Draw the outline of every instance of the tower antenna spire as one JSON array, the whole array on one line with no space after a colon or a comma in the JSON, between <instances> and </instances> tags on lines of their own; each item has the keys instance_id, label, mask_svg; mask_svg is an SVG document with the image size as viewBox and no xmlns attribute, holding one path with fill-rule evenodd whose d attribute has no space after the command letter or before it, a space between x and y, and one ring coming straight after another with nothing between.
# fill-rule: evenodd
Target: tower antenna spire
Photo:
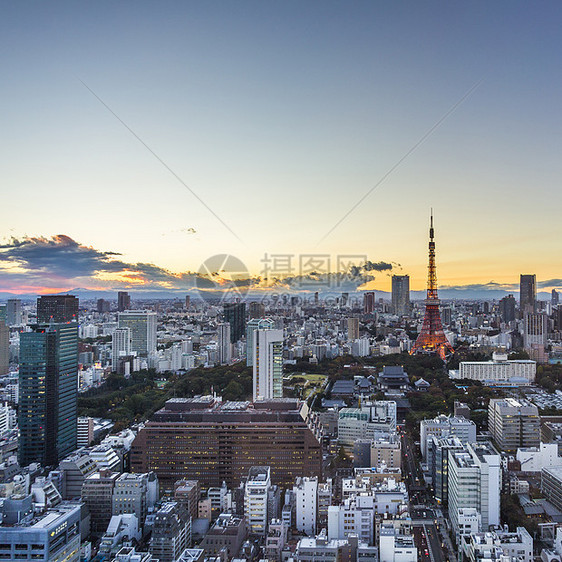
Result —
<instances>
[{"instance_id":1,"label":"tower antenna spire","mask_svg":"<svg viewBox=\"0 0 562 562\"><path fill-rule=\"evenodd\" d=\"M426 304L424 319L421 330L410 354L422 352L429 353L438 353L442 359L446 359L447 355L454 353L454 349L449 342L446 337L443 330L439 307L440 302L438 296L435 257L435 249L433 219L433 209L431 208L430 220L429 245L429 259Z\"/></svg>"}]
</instances>

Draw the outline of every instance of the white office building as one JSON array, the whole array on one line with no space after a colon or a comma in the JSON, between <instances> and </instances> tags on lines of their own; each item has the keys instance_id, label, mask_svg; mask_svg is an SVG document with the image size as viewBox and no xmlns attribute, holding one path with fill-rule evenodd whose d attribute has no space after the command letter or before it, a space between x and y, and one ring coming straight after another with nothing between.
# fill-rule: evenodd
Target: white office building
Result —
<instances>
[{"instance_id":1,"label":"white office building","mask_svg":"<svg viewBox=\"0 0 562 562\"><path fill-rule=\"evenodd\" d=\"M270 470L270 466L255 466L250 469L244 492L244 513L247 525L250 533L255 534L265 535L267 529L268 519L268 513L267 509L268 503L268 492L271 485Z\"/></svg>"},{"instance_id":2,"label":"white office building","mask_svg":"<svg viewBox=\"0 0 562 562\"><path fill-rule=\"evenodd\" d=\"M392 523L382 523L379 532L379 562L417 562L417 556L418 552L415 544L413 535L402 533L401 529L397 529Z\"/></svg>"},{"instance_id":3,"label":"white office building","mask_svg":"<svg viewBox=\"0 0 562 562\"><path fill-rule=\"evenodd\" d=\"M459 526L459 510L466 508L474 508L480 513L482 530L487 531L491 525L499 525L500 521L501 460L496 450L489 444L468 443L465 451L449 451L448 475L449 481L449 518L458 542L463 530Z\"/></svg>"},{"instance_id":4,"label":"white office building","mask_svg":"<svg viewBox=\"0 0 562 562\"><path fill-rule=\"evenodd\" d=\"M255 331L258 329L268 329L270 330L274 328L274 320L267 318L255 318L248 321L246 331L246 362L247 366L253 366L254 362L253 359L254 339Z\"/></svg>"},{"instance_id":5,"label":"white office building","mask_svg":"<svg viewBox=\"0 0 562 562\"><path fill-rule=\"evenodd\" d=\"M558 456L558 443L540 443L539 447L519 448L517 451L516 458L521 464L521 472L539 472L544 468L562 465L562 458Z\"/></svg>"},{"instance_id":6,"label":"white office building","mask_svg":"<svg viewBox=\"0 0 562 562\"><path fill-rule=\"evenodd\" d=\"M131 351L136 352L139 356L146 357L157 352L157 313L149 311L129 311L120 312L118 316L118 328L129 328L131 333Z\"/></svg>"},{"instance_id":7,"label":"white office building","mask_svg":"<svg viewBox=\"0 0 562 562\"><path fill-rule=\"evenodd\" d=\"M313 536L316 532L316 526L318 507L318 477L298 477L293 490L295 505L295 525L298 531L303 532L309 536Z\"/></svg>"},{"instance_id":8,"label":"white office building","mask_svg":"<svg viewBox=\"0 0 562 562\"><path fill-rule=\"evenodd\" d=\"M491 361L465 362L461 362L458 370L449 370L449 376L453 379L464 379L477 380L481 382L485 385L494 386L527 386L534 382L536 373L536 362L531 360L508 360L507 354L501 353L494 353Z\"/></svg>"},{"instance_id":9,"label":"white office building","mask_svg":"<svg viewBox=\"0 0 562 562\"><path fill-rule=\"evenodd\" d=\"M436 436L440 438L455 436L459 438L463 444L476 441L476 426L474 422L463 417L459 417L440 415L433 419L428 419L420 421L420 447L423 459L429 462L428 458L429 446L428 448L430 436Z\"/></svg>"},{"instance_id":10,"label":"white office building","mask_svg":"<svg viewBox=\"0 0 562 562\"><path fill-rule=\"evenodd\" d=\"M253 400L255 401L259 398L268 399L283 398L283 331L278 329L256 329L254 333L253 352Z\"/></svg>"},{"instance_id":11,"label":"white office building","mask_svg":"<svg viewBox=\"0 0 562 562\"><path fill-rule=\"evenodd\" d=\"M117 372L119 358L129 356L131 355L131 330L127 327L115 329L112 336L112 370Z\"/></svg>"}]
</instances>

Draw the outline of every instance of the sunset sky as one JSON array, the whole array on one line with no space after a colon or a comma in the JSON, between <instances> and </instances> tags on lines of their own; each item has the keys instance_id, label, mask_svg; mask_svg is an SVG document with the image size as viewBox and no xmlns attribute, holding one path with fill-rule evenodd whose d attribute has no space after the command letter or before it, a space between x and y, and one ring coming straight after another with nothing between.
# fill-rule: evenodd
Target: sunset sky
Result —
<instances>
[{"instance_id":1,"label":"sunset sky","mask_svg":"<svg viewBox=\"0 0 562 562\"><path fill-rule=\"evenodd\" d=\"M101 288L186 287L207 257L230 253L244 262L253 278L262 275L264 255L292 255L298 275L299 254L324 254L335 264L338 256L361 255L392 266L377 272L369 287L390 290L390 273L410 273L412 290L425 288L429 210L434 208L439 282L441 286L516 286L520 273L535 273L542 289L562 286L562 156L562 4L558 2L513 2L253 1L10 2L4 4L0 23L2 80L0 192L0 292L62 291L76 287ZM333 227L378 183L382 182L333 231Z\"/></svg>"}]
</instances>

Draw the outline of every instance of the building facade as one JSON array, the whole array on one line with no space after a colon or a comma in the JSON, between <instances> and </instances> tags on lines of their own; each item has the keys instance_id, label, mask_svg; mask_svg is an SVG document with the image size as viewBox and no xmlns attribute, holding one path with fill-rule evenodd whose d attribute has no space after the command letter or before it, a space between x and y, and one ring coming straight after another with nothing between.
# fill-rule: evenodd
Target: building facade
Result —
<instances>
[{"instance_id":1,"label":"building facade","mask_svg":"<svg viewBox=\"0 0 562 562\"><path fill-rule=\"evenodd\" d=\"M54 324L48 326L35 326L33 331L21 333L20 340L19 400L18 422L20 431L20 438L18 451L20 464L24 466L32 462L38 462L46 466L53 466L77 448L78 333L78 323Z\"/></svg>"}]
</instances>

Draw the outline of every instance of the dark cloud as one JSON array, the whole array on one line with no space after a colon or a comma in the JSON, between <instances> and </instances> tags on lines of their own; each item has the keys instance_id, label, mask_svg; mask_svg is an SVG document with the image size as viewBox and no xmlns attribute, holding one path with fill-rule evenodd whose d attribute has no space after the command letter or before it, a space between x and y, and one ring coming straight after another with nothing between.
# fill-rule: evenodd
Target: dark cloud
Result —
<instances>
[{"instance_id":1,"label":"dark cloud","mask_svg":"<svg viewBox=\"0 0 562 562\"><path fill-rule=\"evenodd\" d=\"M537 282L537 287L542 289L547 288L557 288L562 287L562 279L548 279L550 280L541 281Z\"/></svg>"},{"instance_id":2,"label":"dark cloud","mask_svg":"<svg viewBox=\"0 0 562 562\"><path fill-rule=\"evenodd\" d=\"M108 251L102 251L81 244L66 235L57 235L50 238L38 237L12 238L6 243L0 245L0 288L5 290L27 288L60 288L73 285L112 289L128 288L137 291L163 290L221 289L221 273L215 273L212 278L189 271L176 273L151 263L140 262L132 263L118 259L119 253ZM249 277L232 281L238 286L256 286L261 279ZM100 279L99 274L110 274L104 276ZM110 279L114 274L117 279Z\"/></svg>"},{"instance_id":3,"label":"dark cloud","mask_svg":"<svg viewBox=\"0 0 562 562\"><path fill-rule=\"evenodd\" d=\"M363 266L364 271L378 271L380 272L385 271L392 270L393 266L391 263L381 261L376 263L367 260Z\"/></svg>"},{"instance_id":4,"label":"dark cloud","mask_svg":"<svg viewBox=\"0 0 562 562\"><path fill-rule=\"evenodd\" d=\"M519 285L515 283L510 284L508 283L499 283L492 281L482 284L454 285L440 285L439 288L446 290L462 290L485 291L515 291L519 289Z\"/></svg>"}]
</instances>

